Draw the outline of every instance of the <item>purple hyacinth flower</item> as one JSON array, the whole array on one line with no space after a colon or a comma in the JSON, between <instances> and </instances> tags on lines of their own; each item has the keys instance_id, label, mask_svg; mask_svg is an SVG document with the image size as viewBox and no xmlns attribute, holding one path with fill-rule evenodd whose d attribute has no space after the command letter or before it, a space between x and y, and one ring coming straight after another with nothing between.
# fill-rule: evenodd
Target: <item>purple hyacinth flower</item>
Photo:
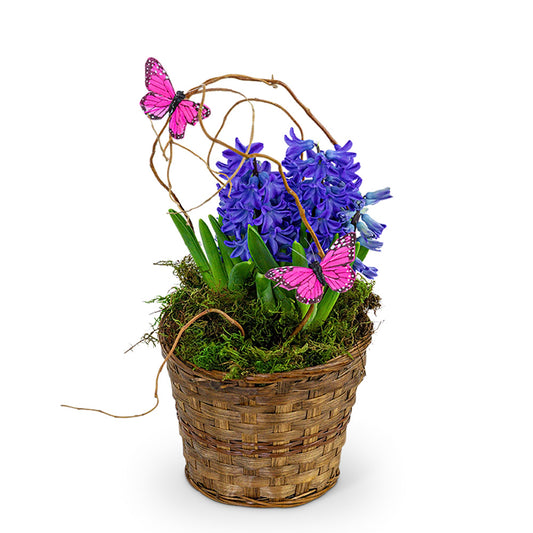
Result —
<instances>
[{"instance_id":1,"label":"purple hyacinth flower","mask_svg":"<svg viewBox=\"0 0 533 533\"><path fill-rule=\"evenodd\" d=\"M279 227L274 227L270 232L261 234L262 238L271 250L274 257L278 257L280 261L290 260L290 255L289 251L291 248L297 234L296 229L297 228L289 227L284 230ZM286 229L292 230L287 235ZM285 251L281 249L285 247Z\"/></svg>"},{"instance_id":2,"label":"purple hyacinth flower","mask_svg":"<svg viewBox=\"0 0 533 533\"><path fill-rule=\"evenodd\" d=\"M261 226L261 232L269 232L283 225L285 218L289 215L289 211L286 207L286 202L280 199L268 203L264 203L260 208L260 212L258 216L253 219L253 225L257 226Z\"/></svg>"},{"instance_id":3,"label":"purple hyacinth flower","mask_svg":"<svg viewBox=\"0 0 533 533\"><path fill-rule=\"evenodd\" d=\"M286 134L284 138L289 147L287 151L286 156L291 159L298 158L302 153L313 149L315 144L313 140L303 140L298 138L295 133L294 128L290 128L290 133L291 137L286 136Z\"/></svg>"},{"instance_id":4,"label":"purple hyacinth flower","mask_svg":"<svg viewBox=\"0 0 533 533\"><path fill-rule=\"evenodd\" d=\"M335 145L335 150L325 150L325 156L328 160L333 161L342 165L346 165L351 163L357 154L353 152L349 152L349 150L352 146L352 142L348 141L342 148L340 145Z\"/></svg>"},{"instance_id":5,"label":"purple hyacinth flower","mask_svg":"<svg viewBox=\"0 0 533 533\"><path fill-rule=\"evenodd\" d=\"M228 247L233 248L233 250L230 255L233 258L239 258L244 261L250 259L250 255L248 247L247 240L246 236L240 236L232 241L223 241Z\"/></svg>"}]
</instances>

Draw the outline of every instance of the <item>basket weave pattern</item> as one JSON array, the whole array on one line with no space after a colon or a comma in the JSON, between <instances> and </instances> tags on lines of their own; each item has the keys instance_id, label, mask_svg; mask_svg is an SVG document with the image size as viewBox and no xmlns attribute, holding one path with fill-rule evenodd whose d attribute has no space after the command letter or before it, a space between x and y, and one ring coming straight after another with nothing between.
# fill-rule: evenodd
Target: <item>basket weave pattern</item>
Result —
<instances>
[{"instance_id":1,"label":"basket weave pattern","mask_svg":"<svg viewBox=\"0 0 533 533\"><path fill-rule=\"evenodd\" d=\"M365 375L366 351L371 337L366 337L347 355L340 356L320 366L275 374L254 375L238 380L222 380L224 373L199 369L173 357L169 359L167 366L171 380L183 444L187 478L194 487L212 499L228 504L268 507L288 507L302 504L317 498L335 484L339 475L340 452L346 438L346 429L355 400L357 387ZM164 357L169 348L161 338Z\"/></svg>"}]
</instances>

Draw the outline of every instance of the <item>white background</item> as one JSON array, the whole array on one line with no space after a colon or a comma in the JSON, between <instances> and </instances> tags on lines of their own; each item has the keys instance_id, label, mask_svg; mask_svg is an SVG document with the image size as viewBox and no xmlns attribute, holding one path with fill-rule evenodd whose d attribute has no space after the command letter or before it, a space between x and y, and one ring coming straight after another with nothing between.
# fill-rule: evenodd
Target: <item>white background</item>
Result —
<instances>
[{"instance_id":1,"label":"white background","mask_svg":"<svg viewBox=\"0 0 533 533\"><path fill-rule=\"evenodd\" d=\"M12 2L2 8L0 40L2 58L1 169L2 295L1 441L2 530L12 532L173 531L322 531L333 528L361 532L532 531L531 344L531 261L532 141L531 18L526 1L280 2L63 2ZM376 319L383 322L368 353L368 374L358 393L336 487L317 501L296 509L253 510L213 503L187 485L168 377L162 374L160 407L148 417L123 420L60 408L62 402L129 415L152 407L154 376L161 361L158 349L142 346L126 356L122 353L148 329L154 309L143 301L168 291L174 280L169 270L151 263L184 255L184 247L166 214L171 203L147 165L154 132L137 104L144 92L144 61L154 55L164 64L177 89L186 90L213 76L232 72L285 80L341 143L353 139L366 191L390 186L395 198L375 207L373 216L386 224L383 253L370 255L367 262L380 268L376 289L385 304ZM175 184L188 207L213 187L201 164L180 153ZM274 111L258 110L258 138L286 133L288 122ZM248 136L246 119L232 125L224 139ZM187 129L186 144L194 148L202 137L198 127ZM306 133L327 148L326 138L306 122ZM213 132L221 119L215 104L206 125ZM256 88L247 84L239 88L252 97ZM282 156L274 142L267 151Z\"/></svg>"}]
</instances>

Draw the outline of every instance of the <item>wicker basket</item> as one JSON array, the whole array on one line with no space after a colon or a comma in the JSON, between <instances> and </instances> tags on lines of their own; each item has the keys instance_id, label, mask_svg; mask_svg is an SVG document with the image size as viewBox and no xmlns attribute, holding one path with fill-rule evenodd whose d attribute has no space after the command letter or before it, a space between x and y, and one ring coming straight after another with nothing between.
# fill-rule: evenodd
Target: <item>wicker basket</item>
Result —
<instances>
[{"instance_id":1,"label":"wicker basket","mask_svg":"<svg viewBox=\"0 0 533 533\"><path fill-rule=\"evenodd\" d=\"M312 501L330 489L338 479L341 450L346 438L346 429L355 399L357 387L365 375L366 349L370 343L370 335L361 340L349 354L337 357L323 365L283 373L254 375L238 380L223 380L224 373L196 368L174 357L170 357L167 365L176 406L186 463L185 474L190 483L198 490L210 498L223 503L257 507L292 507ZM160 337L164 357L170 349L165 338Z\"/></svg>"}]
</instances>

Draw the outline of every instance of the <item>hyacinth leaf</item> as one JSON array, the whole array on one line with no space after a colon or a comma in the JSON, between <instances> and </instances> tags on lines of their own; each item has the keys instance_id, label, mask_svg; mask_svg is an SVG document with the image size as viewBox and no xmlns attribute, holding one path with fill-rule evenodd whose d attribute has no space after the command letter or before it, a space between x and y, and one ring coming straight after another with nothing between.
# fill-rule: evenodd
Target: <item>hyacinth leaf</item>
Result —
<instances>
[{"instance_id":1,"label":"hyacinth leaf","mask_svg":"<svg viewBox=\"0 0 533 533\"><path fill-rule=\"evenodd\" d=\"M299 241L295 241L292 246L292 265L297 266L306 267L308 266L308 262L306 258L306 253L303 245Z\"/></svg>"},{"instance_id":2,"label":"hyacinth leaf","mask_svg":"<svg viewBox=\"0 0 533 533\"><path fill-rule=\"evenodd\" d=\"M369 249L361 245L357 254L357 258L361 260L362 261L364 260L369 250ZM359 245L361 244L359 243L358 243Z\"/></svg>"},{"instance_id":3,"label":"hyacinth leaf","mask_svg":"<svg viewBox=\"0 0 533 533\"><path fill-rule=\"evenodd\" d=\"M308 248L310 244L309 240L309 236L307 232L307 229L304 223L302 222L300 226L299 239L300 244L305 248Z\"/></svg>"},{"instance_id":4,"label":"hyacinth leaf","mask_svg":"<svg viewBox=\"0 0 533 533\"><path fill-rule=\"evenodd\" d=\"M201 274L203 279L210 288L216 288L216 284L207 258L201 246L192 229L187 224L184 217L173 209L169 209L169 213L181 236Z\"/></svg>"},{"instance_id":5,"label":"hyacinth leaf","mask_svg":"<svg viewBox=\"0 0 533 533\"><path fill-rule=\"evenodd\" d=\"M312 327L318 327L322 325L328 317L336 302L340 294L337 292L327 288L323 297L321 301L317 305L317 311L315 316L313 320ZM357 242L355 248L355 256L357 257L361 247L359 242Z\"/></svg>"},{"instance_id":6,"label":"hyacinth leaf","mask_svg":"<svg viewBox=\"0 0 533 533\"><path fill-rule=\"evenodd\" d=\"M311 325L312 328L316 328L321 326L326 320L338 299L340 293L327 288L320 302L316 306L316 312L315 316Z\"/></svg>"},{"instance_id":7,"label":"hyacinth leaf","mask_svg":"<svg viewBox=\"0 0 533 533\"><path fill-rule=\"evenodd\" d=\"M229 276L228 289L232 291L236 291L242 289L246 281L252 274L254 267L252 260L248 260L237 264L233 267Z\"/></svg>"},{"instance_id":8,"label":"hyacinth leaf","mask_svg":"<svg viewBox=\"0 0 533 533\"><path fill-rule=\"evenodd\" d=\"M280 306L283 313L289 313L293 310L294 300L289 293L284 289L274 286L272 290L275 297Z\"/></svg>"},{"instance_id":9,"label":"hyacinth leaf","mask_svg":"<svg viewBox=\"0 0 533 533\"><path fill-rule=\"evenodd\" d=\"M315 317L316 317L318 307L316 306L318 305L314 305L313 309L309 318L303 328L304 330L308 328L313 325Z\"/></svg>"},{"instance_id":10,"label":"hyacinth leaf","mask_svg":"<svg viewBox=\"0 0 533 533\"><path fill-rule=\"evenodd\" d=\"M249 225L247 238L250 255L260 273L264 274L272 268L276 268L279 266L260 235L255 228ZM293 301L289 294L283 289L274 286L272 289L275 299L279 304L283 312L287 313L291 311L293 306Z\"/></svg>"},{"instance_id":11,"label":"hyacinth leaf","mask_svg":"<svg viewBox=\"0 0 533 533\"><path fill-rule=\"evenodd\" d=\"M265 274L269 270L279 266L261 236L254 227L249 225L247 237L248 246L251 257L261 274Z\"/></svg>"},{"instance_id":12,"label":"hyacinth leaf","mask_svg":"<svg viewBox=\"0 0 533 533\"><path fill-rule=\"evenodd\" d=\"M297 266L304 267L308 267L308 263L304 247L297 241L295 241L292 246L292 265ZM310 306L310 305L297 301L298 309L299 307L301 315L303 319ZM312 318L311 316L306 324L306 328L308 326Z\"/></svg>"},{"instance_id":13,"label":"hyacinth leaf","mask_svg":"<svg viewBox=\"0 0 533 533\"><path fill-rule=\"evenodd\" d=\"M271 313L276 310L276 300L274 295L271 281L258 272L256 274L255 281L257 294L257 298L261 303L266 312Z\"/></svg>"},{"instance_id":14,"label":"hyacinth leaf","mask_svg":"<svg viewBox=\"0 0 533 533\"><path fill-rule=\"evenodd\" d=\"M216 243L206 223L201 218L199 221L199 228L200 234L211 269L212 274L217 288L220 289L228 286L228 276Z\"/></svg>"},{"instance_id":15,"label":"hyacinth leaf","mask_svg":"<svg viewBox=\"0 0 533 533\"><path fill-rule=\"evenodd\" d=\"M214 231L219 249L222 256L223 261L226 271L229 277L232 267L241 262L238 258L231 258L232 249L225 244L223 241L230 240L222 231L220 226L217 220L211 215L209 215L209 220Z\"/></svg>"}]
</instances>

